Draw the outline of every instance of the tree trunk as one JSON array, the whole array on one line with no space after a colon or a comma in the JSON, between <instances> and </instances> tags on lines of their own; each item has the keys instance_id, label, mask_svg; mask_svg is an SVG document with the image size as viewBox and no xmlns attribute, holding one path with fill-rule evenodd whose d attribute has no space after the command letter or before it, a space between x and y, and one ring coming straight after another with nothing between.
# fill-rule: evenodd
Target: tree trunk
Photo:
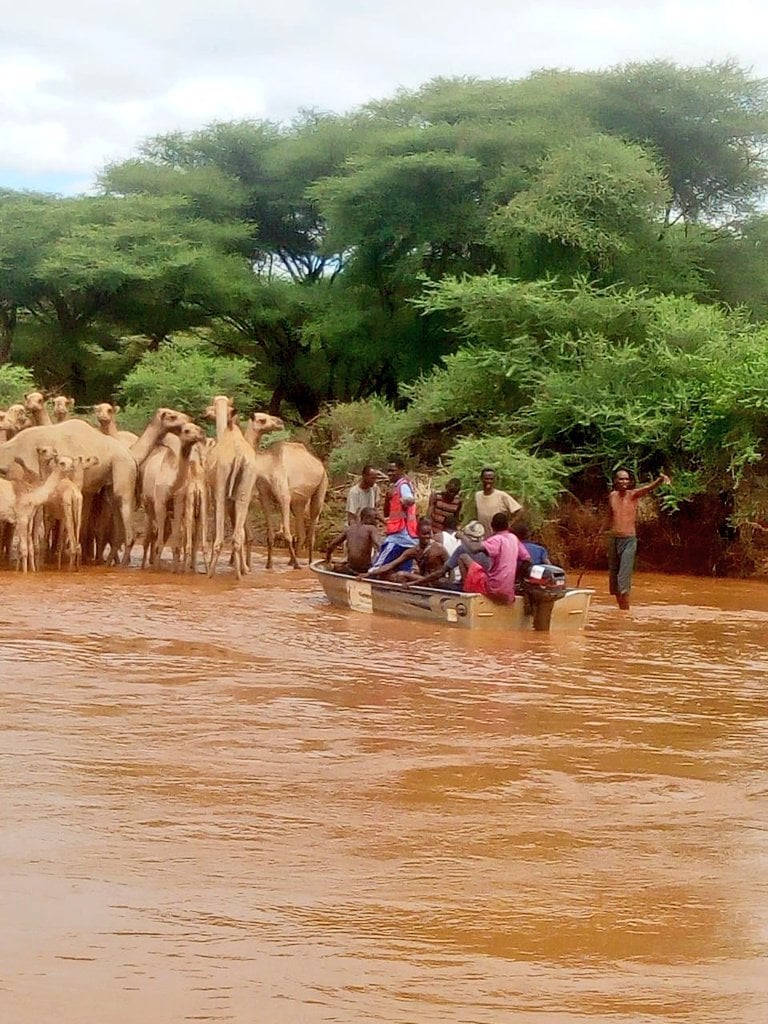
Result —
<instances>
[{"instance_id":1,"label":"tree trunk","mask_svg":"<svg viewBox=\"0 0 768 1024\"><path fill-rule=\"evenodd\" d=\"M0 364L5 364L10 362L17 321L17 312L16 307L7 307L0 310Z\"/></svg>"}]
</instances>

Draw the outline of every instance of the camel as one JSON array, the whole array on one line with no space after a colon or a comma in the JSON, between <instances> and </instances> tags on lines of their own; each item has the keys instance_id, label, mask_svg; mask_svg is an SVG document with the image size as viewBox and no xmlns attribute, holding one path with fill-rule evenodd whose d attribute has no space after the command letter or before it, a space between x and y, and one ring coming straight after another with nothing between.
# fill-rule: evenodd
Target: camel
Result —
<instances>
[{"instance_id":1,"label":"camel","mask_svg":"<svg viewBox=\"0 0 768 1024\"><path fill-rule=\"evenodd\" d=\"M31 420L33 425L40 426L49 426L53 424L47 409L44 395L38 391L34 391L29 393L25 396L24 407L25 412Z\"/></svg>"},{"instance_id":2,"label":"camel","mask_svg":"<svg viewBox=\"0 0 768 1024\"><path fill-rule=\"evenodd\" d=\"M182 426L178 437L170 435L148 457L141 473L141 490L146 520L142 568L150 560L154 567L159 566L167 535L166 523L169 504L173 500L174 535L184 502L176 503L176 493L182 490L186 482L188 462L193 445L204 443L205 435L203 429L190 421ZM174 567L177 561L175 554Z\"/></svg>"},{"instance_id":3,"label":"camel","mask_svg":"<svg viewBox=\"0 0 768 1024\"><path fill-rule=\"evenodd\" d=\"M206 415L216 420L216 444L209 449L207 461L207 479L213 493L215 517L215 535L208 576L213 576L223 547L226 514L228 502L232 508L233 522L232 550L236 575L239 580L248 569L245 558L245 524L256 481L256 455L252 446L246 440L236 421L236 414L231 399L220 395L215 397Z\"/></svg>"},{"instance_id":4,"label":"camel","mask_svg":"<svg viewBox=\"0 0 768 1024\"><path fill-rule=\"evenodd\" d=\"M66 421L71 415L74 405L74 398L59 395L52 398L53 414L53 419L55 423L60 423Z\"/></svg>"},{"instance_id":5,"label":"camel","mask_svg":"<svg viewBox=\"0 0 768 1024\"><path fill-rule=\"evenodd\" d=\"M134 535L133 524L137 471L137 467L147 456L158 440L169 430L179 429L190 417L173 410L160 409L131 450L115 438L104 435L83 420L73 419L52 426L30 427L0 446L0 472L12 465L17 458L30 470L38 470L37 451L38 447L51 446L61 455L72 457L93 455L100 461L84 470L83 495L90 496L110 484L125 543L123 564L129 564Z\"/></svg>"},{"instance_id":6,"label":"camel","mask_svg":"<svg viewBox=\"0 0 768 1024\"><path fill-rule=\"evenodd\" d=\"M104 434L120 441L130 448L138 439L138 435L130 431L121 431L117 429L116 416L121 406L108 403L97 403L93 408L99 431Z\"/></svg>"},{"instance_id":7,"label":"camel","mask_svg":"<svg viewBox=\"0 0 768 1024\"><path fill-rule=\"evenodd\" d=\"M187 479L184 487L178 490L174 496L174 526L176 543L181 545L181 563L184 570L196 571L198 545L202 551L204 568L207 572L207 537L208 491L205 475L208 446L204 443L192 445L187 466ZM174 564L179 561L178 549L174 546Z\"/></svg>"},{"instance_id":8,"label":"camel","mask_svg":"<svg viewBox=\"0 0 768 1024\"><path fill-rule=\"evenodd\" d=\"M283 532L289 547L291 565L295 568L299 567L291 524L292 514L296 523L299 546L306 539L308 559L312 560L316 527L328 487L328 477L322 462L308 451L304 445L296 442L280 441L265 449L260 448L261 437L268 430L281 429L268 423L275 418L262 414L254 414L249 423L248 435L255 449L257 472L257 486L267 528L267 568L271 568L274 537L271 514L275 508L280 514Z\"/></svg>"},{"instance_id":9,"label":"camel","mask_svg":"<svg viewBox=\"0 0 768 1024\"><path fill-rule=\"evenodd\" d=\"M28 428L0 446L0 472L12 465L17 458L30 470L39 471L37 448L51 446L61 455L72 457L95 455L99 460L98 464L90 467L85 471L83 489L85 494L93 494L109 483L112 488L126 535L132 539L133 533L132 521L135 504L135 491L137 471L136 461L127 449L112 438L102 436L83 420L71 419L60 424Z\"/></svg>"},{"instance_id":10,"label":"camel","mask_svg":"<svg viewBox=\"0 0 768 1024\"><path fill-rule=\"evenodd\" d=\"M13 437L17 432L8 417L6 410L0 410L0 443L3 443Z\"/></svg>"},{"instance_id":11,"label":"camel","mask_svg":"<svg viewBox=\"0 0 768 1024\"><path fill-rule=\"evenodd\" d=\"M5 421L9 426L3 429L10 429L14 435L31 426L31 422L27 414L24 406L20 404L12 404L5 412Z\"/></svg>"},{"instance_id":12,"label":"camel","mask_svg":"<svg viewBox=\"0 0 768 1024\"><path fill-rule=\"evenodd\" d=\"M95 456L81 457L74 459L59 456L49 448L43 448L38 453L41 463L47 463L44 470L47 476L57 463L65 475L44 508L46 515L46 537L50 532L49 526L59 526L56 546L59 571L61 568L65 541L69 551L69 569L80 569L82 549L80 540L83 504L82 486L86 469L99 463Z\"/></svg>"},{"instance_id":13,"label":"camel","mask_svg":"<svg viewBox=\"0 0 768 1024\"><path fill-rule=\"evenodd\" d=\"M17 519L16 512L17 488L11 480L0 478L0 548L6 561L10 563L11 547Z\"/></svg>"},{"instance_id":14,"label":"camel","mask_svg":"<svg viewBox=\"0 0 768 1024\"><path fill-rule=\"evenodd\" d=\"M185 424L190 423L190 417L186 414L172 409L160 408L156 412L140 436L127 450L134 459L138 474L142 472L143 465L156 447L162 442L169 440L170 435L179 432ZM114 504L114 497L106 493L103 498L100 516L102 523L102 544L96 556L100 555L108 542L110 546L110 562L116 562L118 548L124 543L123 565L129 564L133 543L133 533L126 531L124 519ZM110 437L111 441L125 447L119 439Z\"/></svg>"},{"instance_id":15,"label":"camel","mask_svg":"<svg viewBox=\"0 0 768 1024\"><path fill-rule=\"evenodd\" d=\"M60 455L53 470L42 483L18 497L16 501L16 531L18 543L18 567L25 573L30 570L36 571L35 550L33 539L34 522L38 512L51 498L66 475L74 466L73 459Z\"/></svg>"}]
</instances>

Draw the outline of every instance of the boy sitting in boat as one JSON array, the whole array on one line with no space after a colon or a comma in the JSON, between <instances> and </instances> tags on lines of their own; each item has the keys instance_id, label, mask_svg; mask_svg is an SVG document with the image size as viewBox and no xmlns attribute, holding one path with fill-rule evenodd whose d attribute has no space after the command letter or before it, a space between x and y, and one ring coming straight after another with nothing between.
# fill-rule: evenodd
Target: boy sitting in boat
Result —
<instances>
[{"instance_id":1,"label":"boy sitting in boat","mask_svg":"<svg viewBox=\"0 0 768 1024\"><path fill-rule=\"evenodd\" d=\"M359 513L359 519L352 522L336 537L329 543L326 553L325 563L330 566L332 553L346 543L347 551L347 561L333 567L334 571L364 574L370 569L374 554L381 546L381 536L377 527L377 513L375 508L365 507Z\"/></svg>"},{"instance_id":2,"label":"boy sitting in boat","mask_svg":"<svg viewBox=\"0 0 768 1024\"><path fill-rule=\"evenodd\" d=\"M548 549L542 545L530 540L530 528L527 522L523 519L516 519L510 525L510 531L517 536L518 540L523 544L528 552L532 565L551 564L549 556Z\"/></svg>"},{"instance_id":3,"label":"boy sitting in boat","mask_svg":"<svg viewBox=\"0 0 768 1024\"><path fill-rule=\"evenodd\" d=\"M414 583L419 581L438 570L442 571L442 567L448 559L448 554L444 546L436 541L433 536L431 519L427 516L418 520L417 544L406 549L391 561L373 568L360 578L371 579L383 579L391 582Z\"/></svg>"},{"instance_id":4,"label":"boy sitting in boat","mask_svg":"<svg viewBox=\"0 0 768 1024\"><path fill-rule=\"evenodd\" d=\"M412 582L406 582L404 586L431 586L446 590L462 591L463 587L461 565L462 556L467 556L470 561L476 561L486 570L490 568L491 557L482 550L482 544L485 534L484 528L479 521L473 520L457 531L456 538L458 543L448 554L447 560L431 572ZM466 573L466 561L463 566L463 572Z\"/></svg>"}]
</instances>

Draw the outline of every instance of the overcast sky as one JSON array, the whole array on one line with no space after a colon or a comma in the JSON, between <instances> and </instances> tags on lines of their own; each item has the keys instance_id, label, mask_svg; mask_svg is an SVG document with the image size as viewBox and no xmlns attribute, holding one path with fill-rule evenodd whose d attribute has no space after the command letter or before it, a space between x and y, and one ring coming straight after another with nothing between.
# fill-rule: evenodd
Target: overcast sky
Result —
<instances>
[{"instance_id":1,"label":"overcast sky","mask_svg":"<svg viewBox=\"0 0 768 1024\"><path fill-rule=\"evenodd\" d=\"M302 106L342 112L371 99L391 95L399 86L414 87L436 76L521 77L540 67L600 68L635 59L669 58L686 65L730 58L768 77L768 6L764 0L481 0L332 0L324 4L309 0L150 0L5 0L0 37L0 186L71 193L86 191L106 163L132 155L143 138L174 129L192 130L215 120L250 118L288 119Z\"/></svg>"}]
</instances>

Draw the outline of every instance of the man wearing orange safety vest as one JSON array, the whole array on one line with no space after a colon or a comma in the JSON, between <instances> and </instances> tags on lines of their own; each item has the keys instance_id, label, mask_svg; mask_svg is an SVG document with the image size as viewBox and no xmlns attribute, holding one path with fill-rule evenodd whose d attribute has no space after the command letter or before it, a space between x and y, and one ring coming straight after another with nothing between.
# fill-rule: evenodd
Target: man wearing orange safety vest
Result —
<instances>
[{"instance_id":1,"label":"man wearing orange safety vest","mask_svg":"<svg viewBox=\"0 0 768 1024\"><path fill-rule=\"evenodd\" d=\"M404 460L392 455L388 461L387 474L390 484L384 506L384 512L386 519L386 535L379 553L372 566L376 568L388 563L407 550L414 547L415 539L418 535L418 526L413 485L406 475ZM402 571L411 571L411 565L402 565Z\"/></svg>"}]
</instances>

